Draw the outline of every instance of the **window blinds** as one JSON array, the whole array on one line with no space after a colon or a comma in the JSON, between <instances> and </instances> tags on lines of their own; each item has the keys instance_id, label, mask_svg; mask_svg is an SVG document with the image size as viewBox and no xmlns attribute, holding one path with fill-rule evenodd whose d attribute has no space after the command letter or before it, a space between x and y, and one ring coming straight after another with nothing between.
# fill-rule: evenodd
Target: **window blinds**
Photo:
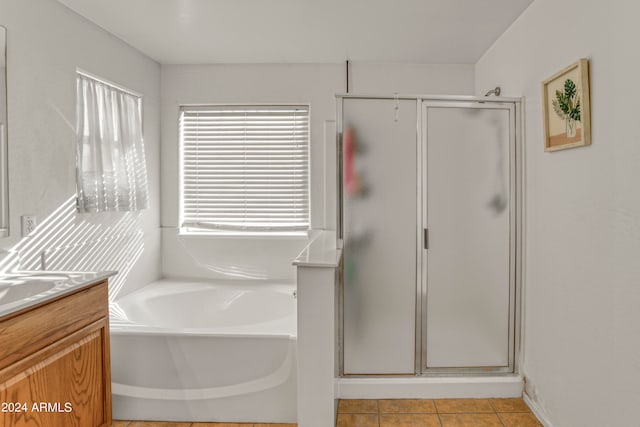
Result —
<instances>
[{"instance_id":1,"label":"window blinds","mask_svg":"<svg viewBox=\"0 0 640 427\"><path fill-rule=\"evenodd\" d=\"M211 106L207 107L181 107L180 128L182 158L182 226L209 229L232 230L305 230L309 225L309 106Z\"/></svg>"}]
</instances>

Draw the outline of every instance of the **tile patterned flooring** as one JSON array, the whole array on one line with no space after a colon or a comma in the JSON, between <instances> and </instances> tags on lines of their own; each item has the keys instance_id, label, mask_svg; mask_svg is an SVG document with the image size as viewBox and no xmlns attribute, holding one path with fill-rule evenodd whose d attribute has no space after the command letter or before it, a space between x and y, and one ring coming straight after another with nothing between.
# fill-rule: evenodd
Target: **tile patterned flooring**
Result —
<instances>
[{"instance_id":1,"label":"tile patterned flooring","mask_svg":"<svg viewBox=\"0 0 640 427\"><path fill-rule=\"evenodd\" d=\"M512 399L450 399L428 400L411 399L359 400L340 400L338 407L337 427L543 427L521 398ZM114 421L112 427L296 427L296 424L227 423L208 423L133 421Z\"/></svg>"},{"instance_id":2,"label":"tile patterned flooring","mask_svg":"<svg viewBox=\"0 0 640 427\"><path fill-rule=\"evenodd\" d=\"M405 399L399 400L340 400L338 408L337 427L543 427L539 422L522 399L450 399L428 400Z\"/></svg>"}]
</instances>

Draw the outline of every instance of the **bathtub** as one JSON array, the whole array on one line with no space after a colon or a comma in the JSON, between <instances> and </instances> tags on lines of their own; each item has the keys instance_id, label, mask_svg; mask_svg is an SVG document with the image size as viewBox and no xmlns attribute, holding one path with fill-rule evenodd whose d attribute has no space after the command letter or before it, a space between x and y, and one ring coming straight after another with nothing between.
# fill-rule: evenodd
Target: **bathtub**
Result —
<instances>
[{"instance_id":1,"label":"bathtub","mask_svg":"<svg viewBox=\"0 0 640 427\"><path fill-rule=\"evenodd\" d=\"M112 387L114 419L139 420L256 422L296 423L296 304L293 294L295 284L233 280L209 282L178 280L160 280L111 303L110 315Z\"/></svg>"}]
</instances>

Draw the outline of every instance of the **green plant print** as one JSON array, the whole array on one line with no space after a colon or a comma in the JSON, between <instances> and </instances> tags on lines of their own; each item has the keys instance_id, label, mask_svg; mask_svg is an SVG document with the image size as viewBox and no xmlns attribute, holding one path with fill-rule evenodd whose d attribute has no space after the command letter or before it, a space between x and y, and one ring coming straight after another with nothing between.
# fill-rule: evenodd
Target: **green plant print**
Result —
<instances>
[{"instance_id":1,"label":"green plant print","mask_svg":"<svg viewBox=\"0 0 640 427\"><path fill-rule=\"evenodd\" d=\"M581 110L580 99L577 93L576 84L571 79L567 79L564 84L564 93L559 90L556 90L556 98L552 100L552 103L554 110L561 120L566 120L571 119L580 122L581 120Z\"/></svg>"}]
</instances>

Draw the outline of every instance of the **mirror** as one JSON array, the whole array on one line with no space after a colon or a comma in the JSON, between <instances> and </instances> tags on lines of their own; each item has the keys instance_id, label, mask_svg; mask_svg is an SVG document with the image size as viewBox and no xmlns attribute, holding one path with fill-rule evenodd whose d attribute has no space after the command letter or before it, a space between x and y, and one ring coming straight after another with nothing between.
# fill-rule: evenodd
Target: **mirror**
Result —
<instances>
[{"instance_id":1,"label":"mirror","mask_svg":"<svg viewBox=\"0 0 640 427\"><path fill-rule=\"evenodd\" d=\"M7 148L8 142L7 86L7 73L6 36L7 32L5 27L0 26L0 237L9 236L8 211L8 152Z\"/></svg>"}]
</instances>

